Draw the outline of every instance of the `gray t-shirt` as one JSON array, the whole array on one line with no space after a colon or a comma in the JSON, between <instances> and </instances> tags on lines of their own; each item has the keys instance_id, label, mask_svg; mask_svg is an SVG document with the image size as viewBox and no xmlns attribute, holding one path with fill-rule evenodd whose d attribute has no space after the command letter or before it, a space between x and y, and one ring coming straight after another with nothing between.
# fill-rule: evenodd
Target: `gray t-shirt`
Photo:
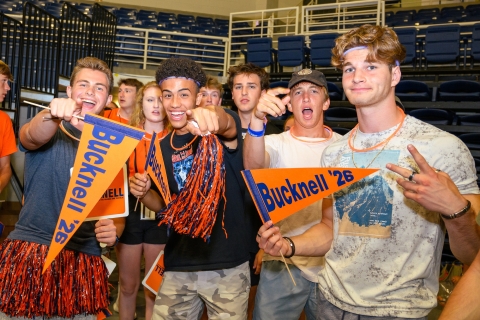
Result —
<instances>
[{"instance_id":1,"label":"gray t-shirt","mask_svg":"<svg viewBox=\"0 0 480 320\"><path fill-rule=\"evenodd\" d=\"M50 141L37 150L27 150L20 144L20 149L25 152L24 191L25 196L24 204L14 229L7 238L11 239L27 241L46 245L50 245L67 190L70 179L70 170L73 166L79 142L69 137L59 129ZM95 221L87 221L82 224L74 235L66 245L65 248L93 255L100 256L101 249L95 237L94 229ZM78 138L81 136L81 132L69 123L64 121L64 127L69 133Z\"/></svg>"}]
</instances>

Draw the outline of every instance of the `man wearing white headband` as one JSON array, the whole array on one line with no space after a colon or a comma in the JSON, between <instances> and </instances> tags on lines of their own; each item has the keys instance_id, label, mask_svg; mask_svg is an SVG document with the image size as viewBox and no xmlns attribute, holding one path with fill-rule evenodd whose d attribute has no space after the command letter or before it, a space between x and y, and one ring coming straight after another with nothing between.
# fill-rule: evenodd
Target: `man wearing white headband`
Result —
<instances>
[{"instance_id":1,"label":"man wearing white headband","mask_svg":"<svg viewBox=\"0 0 480 320\"><path fill-rule=\"evenodd\" d=\"M265 252L274 255L311 255L325 256L325 268L319 272L318 319L426 319L429 312L437 303L438 280L445 228L449 231L450 246L454 254L465 263L471 263L480 246L474 219L480 207L479 192L474 162L468 148L455 136L405 114L395 103L395 87L400 80L401 72L398 63L405 59L405 50L392 30L386 27L364 25L337 38L333 51L332 65L343 70L342 84L349 101L356 107L359 124L348 134L325 149L321 162L321 167L380 168L377 172L341 190L323 201L323 220L299 236L291 237L292 246L269 221L260 228L258 242ZM323 221L332 221L330 225Z\"/></svg>"}]
</instances>

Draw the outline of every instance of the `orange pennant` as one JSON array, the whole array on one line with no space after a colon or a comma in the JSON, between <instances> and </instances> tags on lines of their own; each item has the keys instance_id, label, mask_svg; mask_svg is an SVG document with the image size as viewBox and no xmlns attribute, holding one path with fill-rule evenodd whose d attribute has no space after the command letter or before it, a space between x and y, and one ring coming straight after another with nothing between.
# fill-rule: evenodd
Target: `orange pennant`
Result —
<instances>
[{"instance_id":1,"label":"orange pennant","mask_svg":"<svg viewBox=\"0 0 480 320\"><path fill-rule=\"evenodd\" d=\"M156 295L158 292L162 283L165 270L164 263L164 251L162 250L156 259L148 273L142 282L142 284Z\"/></svg>"},{"instance_id":2,"label":"orange pennant","mask_svg":"<svg viewBox=\"0 0 480 320\"><path fill-rule=\"evenodd\" d=\"M163 157L160 146L160 141L156 137L156 133L154 133L151 140L146 162L145 167L145 171L149 174L151 179L153 180L160 192L164 200L167 206L171 201L171 195L169 189L168 183Z\"/></svg>"},{"instance_id":3,"label":"orange pennant","mask_svg":"<svg viewBox=\"0 0 480 320\"><path fill-rule=\"evenodd\" d=\"M102 196L90 213L86 219L87 221L92 220L96 220L110 218L115 218L128 216L129 212L128 189L128 174L126 165L120 170L120 171L108 188L107 188Z\"/></svg>"},{"instance_id":4,"label":"orange pennant","mask_svg":"<svg viewBox=\"0 0 480 320\"><path fill-rule=\"evenodd\" d=\"M379 170L380 169L336 168L276 168L272 169L244 170L242 174L259 213L264 223L270 220L275 223L293 214L315 202L320 200L341 189Z\"/></svg>"},{"instance_id":5,"label":"orange pennant","mask_svg":"<svg viewBox=\"0 0 480 320\"><path fill-rule=\"evenodd\" d=\"M75 160L74 167L65 198L44 265L43 272L49 267L51 263L73 235L89 214L117 175L129 156L138 144L145 133L141 130L127 126L96 115L87 114L84 119L85 123Z\"/></svg>"}]
</instances>

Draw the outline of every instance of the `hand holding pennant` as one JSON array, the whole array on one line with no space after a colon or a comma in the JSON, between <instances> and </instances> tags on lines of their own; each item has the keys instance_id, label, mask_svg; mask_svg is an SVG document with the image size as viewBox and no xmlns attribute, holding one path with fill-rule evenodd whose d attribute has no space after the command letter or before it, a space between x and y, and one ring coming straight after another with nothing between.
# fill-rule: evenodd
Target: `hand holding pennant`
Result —
<instances>
[{"instance_id":1,"label":"hand holding pennant","mask_svg":"<svg viewBox=\"0 0 480 320\"><path fill-rule=\"evenodd\" d=\"M271 225L283 219L349 185L379 170L379 169L335 168L278 168L274 169L243 170L242 174L262 220L264 225L268 220ZM282 251L279 252L281 256L294 285L297 286L283 255Z\"/></svg>"},{"instance_id":2,"label":"hand holding pennant","mask_svg":"<svg viewBox=\"0 0 480 320\"><path fill-rule=\"evenodd\" d=\"M88 113L85 117L85 123L74 164L74 168L60 214L43 268L44 272L80 226L117 175L127 159L144 134L143 130L134 128Z\"/></svg>"},{"instance_id":3,"label":"hand holding pennant","mask_svg":"<svg viewBox=\"0 0 480 320\"><path fill-rule=\"evenodd\" d=\"M151 140L146 162L145 167L145 172L149 174L151 179L153 180L159 190L160 193L165 202L165 205L167 205L171 202L171 198L163 157L160 146L160 141L156 137L156 133L154 133Z\"/></svg>"}]
</instances>

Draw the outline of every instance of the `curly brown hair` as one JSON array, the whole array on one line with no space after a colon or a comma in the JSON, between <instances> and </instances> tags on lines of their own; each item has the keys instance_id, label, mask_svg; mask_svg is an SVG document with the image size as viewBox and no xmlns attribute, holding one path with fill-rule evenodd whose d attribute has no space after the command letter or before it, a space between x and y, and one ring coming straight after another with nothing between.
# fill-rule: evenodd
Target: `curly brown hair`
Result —
<instances>
[{"instance_id":1,"label":"curly brown hair","mask_svg":"<svg viewBox=\"0 0 480 320\"><path fill-rule=\"evenodd\" d=\"M332 50L332 57L331 62L334 67L341 68L344 61L344 55L346 51L352 48L363 46L367 47L369 53L367 57L368 61L379 61L388 64L391 68L405 59L406 55L406 50L400 42L396 34L391 28L366 24L360 27L353 29L336 39L334 48Z\"/></svg>"},{"instance_id":2,"label":"curly brown hair","mask_svg":"<svg viewBox=\"0 0 480 320\"><path fill-rule=\"evenodd\" d=\"M207 77L201 66L201 65L190 59L186 58L170 58L161 62L156 72L155 78L158 85L159 84L166 79L172 77L179 77L184 78L191 79L198 85L198 89L205 86Z\"/></svg>"},{"instance_id":3,"label":"curly brown hair","mask_svg":"<svg viewBox=\"0 0 480 320\"><path fill-rule=\"evenodd\" d=\"M269 90L269 75L264 69L257 66L251 63L247 63L245 64L240 64L236 66L231 66L228 71L229 76L228 79L228 84L230 89L233 90L233 83L235 76L245 74L245 75L256 74L260 79L261 90Z\"/></svg>"},{"instance_id":4,"label":"curly brown hair","mask_svg":"<svg viewBox=\"0 0 480 320\"><path fill-rule=\"evenodd\" d=\"M143 112L143 100L146 90L152 87L160 89L159 85L155 81L151 81L146 84L139 89L136 96L136 102L134 110L129 121L129 125L135 127L139 127L144 124L145 120L146 120L145 116ZM173 130L167 116L165 116L164 123L164 128L166 128L170 131Z\"/></svg>"}]
</instances>

